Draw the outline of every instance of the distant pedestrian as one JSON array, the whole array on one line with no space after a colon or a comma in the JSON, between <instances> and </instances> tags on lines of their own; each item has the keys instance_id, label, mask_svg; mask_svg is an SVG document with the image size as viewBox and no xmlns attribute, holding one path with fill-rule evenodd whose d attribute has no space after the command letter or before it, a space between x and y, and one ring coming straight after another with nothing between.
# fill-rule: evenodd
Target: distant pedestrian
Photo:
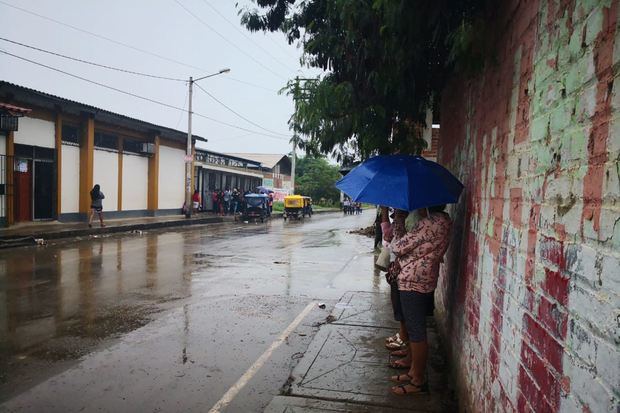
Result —
<instances>
[{"instance_id":1,"label":"distant pedestrian","mask_svg":"<svg viewBox=\"0 0 620 413\"><path fill-rule=\"evenodd\" d=\"M232 194L231 213L235 216L239 207L240 199L240 193L238 189L237 188L233 188Z\"/></svg>"},{"instance_id":2,"label":"distant pedestrian","mask_svg":"<svg viewBox=\"0 0 620 413\"><path fill-rule=\"evenodd\" d=\"M92 227L92 220L95 213L97 213L99 217L101 227L105 227L103 220L102 205L102 201L106 196L101 192L99 184L96 184L90 192L91 202L91 208L88 223L89 227Z\"/></svg>"},{"instance_id":3,"label":"distant pedestrian","mask_svg":"<svg viewBox=\"0 0 620 413\"><path fill-rule=\"evenodd\" d=\"M218 199L218 191L216 188L211 194L212 205L212 209L213 213L217 214L219 212Z\"/></svg>"},{"instance_id":4,"label":"distant pedestrian","mask_svg":"<svg viewBox=\"0 0 620 413\"><path fill-rule=\"evenodd\" d=\"M192 197L192 207L194 212L198 212L200 210L201 198L200 194L198 190L195 190L195 191Z\"/></svg>"},{"instance_id":5,"label":"distant pedestrian","mask_svg":"<svg viewBox=\"0 0 620 413\"><path fill-rule=\"evenodd\" d=\"M218 210L219 214L223 216L224 214L224 192L223 190L219 190L217 196Z\"/></svg>"},{"instance_id":6,"label":"distant pedestrian","mask_svg":"<svg viewBox=\"0 0 620 413\"><path fill-rule=\"evenodd\" d=\"M268 196L268 205L269 213L271 216L273 209L273 203L274 199L273 192L270 192Z\"/></svg>"},{"instance_id":7,"label":"distant pedestrian","mask_svg":"<svg viewBox=\"0 0 620 413\"><path fill-rule=\"evenodd\" d=\"M224 201L224 211L225 215L230 213L232 198L232 193L229 188L226 188L223 199Z\"/></svg>"}]
</instances>

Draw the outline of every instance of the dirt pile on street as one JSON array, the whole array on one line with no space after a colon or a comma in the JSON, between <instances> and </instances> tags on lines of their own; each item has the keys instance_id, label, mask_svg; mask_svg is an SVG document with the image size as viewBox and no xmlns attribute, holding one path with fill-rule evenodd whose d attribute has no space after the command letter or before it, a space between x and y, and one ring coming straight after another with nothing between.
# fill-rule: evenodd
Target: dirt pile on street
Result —
<instances>
[{"instance_id":1,"label":"dirt pile on street","mask_svg":"<svg viewBox=\"0 0 620 413\"><path fill-rule=\"evenodd\" d=\"M354 234L356 234L373 238L375 235L375 229L374 225L364 228L360 228L359 230L355 230L349 231L349 233Z\"/></svg>"}]
</instances>

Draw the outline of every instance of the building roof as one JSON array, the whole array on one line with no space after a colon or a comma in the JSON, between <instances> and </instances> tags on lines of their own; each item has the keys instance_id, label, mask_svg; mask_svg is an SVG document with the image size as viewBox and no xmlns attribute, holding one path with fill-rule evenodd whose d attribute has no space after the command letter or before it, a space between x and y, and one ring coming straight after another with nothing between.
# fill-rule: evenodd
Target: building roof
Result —
<instances>
[{"instance_id":1,"label":"building roof","mask_svg":"<svg viewBox=\"0 0 620 413\"><path fill-rule=\"evenodd\" d=\"M10 115L14 116L18 116L26 114L31 112L31 109L24 108L17 106L0 102L0 110L8 112Z\"/></svg>"},{"instance_id":2,"label":"building roof","mask_svg":"<svg viewBox=\"0 0 620 413\"><path fill-rule=\"evenodd\" d=\"M284 154L268 154L246 153L229 153L228 155L242 158L251 160L257 162L261 163L266 168L272 169L284 158L288 159L288 155Z\"/></svg>"},{"instance_id":3,"label":"building roof","mask_svg":"<svg viewBox=\"0 0 620 413\"><path fill-rule=\"evenodd\" d=\"M196 152L200 152L214 155L232 159L238 161L247 163L252 164L255 166L261 166L260 162L255 160L234 155L214 151L205 149L198 149L197 147Z\"/></svg>"},{"instance_id":4,"label":"building roof","mask_svg":"<svg viewBox=\"0 0 620 413\"><path fill-rule=\"evenodd\" d=\"M90 114L100 121L124 127L135 131L144 133L157 132L161 136L169 139L183 142L187 142L187 132L177 130L120 114L90 105L68 99L4 81L0 81L0 100L7 102L18 102L23 105L31 105L44 108L50 110L55 110L60 109L62 113L66 113L78 116L84 113ZM206 139L193 134L193 139L206 142Z\"/></svg>"}]
</instances>

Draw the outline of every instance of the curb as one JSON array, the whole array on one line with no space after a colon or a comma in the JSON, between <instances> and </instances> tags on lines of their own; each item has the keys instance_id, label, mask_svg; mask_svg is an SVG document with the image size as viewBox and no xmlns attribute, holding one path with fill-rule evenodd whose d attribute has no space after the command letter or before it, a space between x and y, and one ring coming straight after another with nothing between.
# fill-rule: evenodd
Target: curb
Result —
<instances>
[{"instance_id":1,"label":"curb","mask_svg":"<svg viewBox=\"0 0 620 413\"><path fill-rule=\"evenodd\" d=\"M313 215L329 213L331 213L342 212L338 209L336 209L330 210L332 209L329 209L325 210L313 211ZM283 215L283 213L281 212L274 212L276 213L272 213L271 217L281 219Z\"/></svg>"},{"instance_id":2,"label":"curb","mask_svg":"<svg viewBox=\"0 0 620 413\"><path fill-rule=\"evenodd\" d=\"M206 218L188 219L184 219L169 221L130 224L106 227L102 228L83 228L50 232L41 231L26 235L16 235L0 236L0 249L4 249L25 246L32 246L38 244L37 239L43 239L44 241L61 239L84 236L109 234L154 229L167 228L220 223L228 221L229 220L222 217L204 217ZM312 215L339 212L338 208L333 210L325 210L315 211ZM271 218L282 219L282 213L274 213Z\"/></svg>"},{"instance_id":3,"label":"curb","mask_svg":"<svg viewBox=\"0 0 620 413\"><path fill-rule=\"evenodd\" d=\"M0 236L0 249L22 246L37 245L36 239L41 238L45 240L51 240L83 236L109 234L142 230L175 227L182 227L192 225L219 223L226 221L221 217L204 217L206 218L176 220L122 225L100 228L84 228L52 232L36 232L26 236L18 235Z\"/></svg>"}]
</instances>

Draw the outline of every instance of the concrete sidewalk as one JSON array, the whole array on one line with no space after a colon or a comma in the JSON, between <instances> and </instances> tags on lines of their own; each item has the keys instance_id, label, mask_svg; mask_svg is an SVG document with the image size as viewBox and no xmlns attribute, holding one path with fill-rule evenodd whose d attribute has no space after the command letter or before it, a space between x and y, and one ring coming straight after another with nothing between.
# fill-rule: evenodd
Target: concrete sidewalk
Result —
<instances>
[{"instance_id":1,"label":"concrete sidewalk","mask_svg":"<svg viewBox=\"0 0 620 413\"><path fill-rule=\"evenodd\" d=\"M221 216L206 212L194 214L189 220L181 215L150 217L130 218L105 220L106 227L101 228L97 220L93 220L93 227L89 228L86 222L63 223L58 221L31 222L15 225L8 228L0 228L0 249L23 246L36 245L38 239L49 240L84 236L148 230L164 228L227 222L233 222L239 218L231 215ZM332 213L339 211L336 209L323 209L315 212L315 214ZM273 213L272 219L282 218L282 213Z\"/></svg>"},{"instance_id":2,"label":"concrete sidewalk","mask_svg":"<svg viewBox=\"0 0 620 413\"><path fill-rule=\"evenodd\" d=\"M388 295L382 294L354 292L345 294L332 313L332 322L322 326L291 375L292 383L283 391L284 395L275 397L266 409L265 413L316 412L382 412L393 413L405 411L416 412L452 412L458 410L454 395L449 385L448 370L432 319L429 328L430 355L428 369L430 393L425 395L396 396L390 393L391 382L389 376L407 371L388 368L388 352L384 347L384 338L397 331L397 323L393 321Z\"/></svg>"},{"instance_id":3,"label":"concrete sidewalk","mask_svg":"<svg viewBox=\"0 0 620 413\"><path fill-rule=\"evenodd\" d=\"M98 221L94 221L93 227L89 228L85 222L71 223L64 223L55 221L20 224L4 229L0 229L0 248L36 244L36 239L49 240L82 236L106 234L172 227L216 223L233 220L233 216L218 216L207 213L198 213L188 219L181 215L119 219L105 221L106 227L101 228Z\"/></svg>"}]
</instances>

